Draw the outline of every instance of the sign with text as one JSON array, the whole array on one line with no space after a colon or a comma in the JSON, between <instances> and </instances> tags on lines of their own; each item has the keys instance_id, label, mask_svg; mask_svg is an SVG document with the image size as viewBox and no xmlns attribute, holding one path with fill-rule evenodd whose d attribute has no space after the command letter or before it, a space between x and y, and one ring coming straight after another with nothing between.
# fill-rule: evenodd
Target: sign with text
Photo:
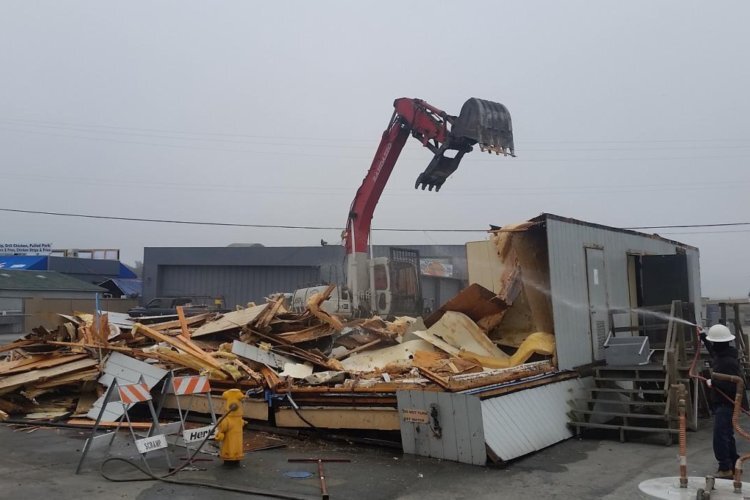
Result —
<instances>
[{"instance_id":1,"label":"sign with text","mask_svg":"<svg viewBox=\"0 0 750 500\"><path fill-rule=\"evenodd\" d=\"M402 412L402 418L404 422L419 423L429 423L429 415L427 411L416 409L403 409Z\"/></svg>"},{"instance_id":2,"label":"sign with text","mask_svg":"<svg viewBox=\"0 0 750 500\"><path fill-rule=\"evenodd\" d=\"M0 243L0 255L46 255L52 252L52 243Z\"/></svg>"},{"instance_id":3,"label":"sign with text","mask_svg":"<svg viewBox=\"0 0 750 500\"><path fill-rule=\"evenodd\" d=\"M442 277L453 277L453 265L450 259L446 258L420 258L420 270L422 275Z\"/></svg>"},{"instance_id":4,"label":"sign with text","mask_svg":"<svg viewBox=\"0 0 750 500\"><path fill-rule=\"evenodd\" d=\"M139 452L143 454L160 449L167 447L167 443L166 439L164 435L156 435L154 436L136 440L136 445Z\"/></svg>"},{"instance_id":5,"label":"sign with text","mask_svg":"<svg viewBox=\"0 0 750 500\"><path fill-rule=\"evenodd\" d=\"M199 427L201 428L190 429L183 431L183 438L185 443L190 443L203 440L210 434L214 426L210 425L209 426Z\"/></svg>"}]
</instances>

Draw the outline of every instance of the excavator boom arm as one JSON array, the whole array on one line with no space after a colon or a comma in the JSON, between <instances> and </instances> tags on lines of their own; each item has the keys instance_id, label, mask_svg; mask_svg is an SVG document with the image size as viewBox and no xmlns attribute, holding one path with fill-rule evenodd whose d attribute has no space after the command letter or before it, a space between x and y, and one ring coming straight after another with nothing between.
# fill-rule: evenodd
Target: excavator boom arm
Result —
<instances>
[{"instance_id":1,"label":"excavator boom arm","mask_svg":"<svg viewBox=\"0 0 750 500\"><path fill-rule=\"evenodd\" d=\"M464 154L471 151L473 145L478 144L483 151L513 155L513 140L510 116L506 108L501 104L474 98L467 100L457 118L419 99L401 98L394 101L394 112L379 145L368 172L356 194L349 211L344 239L347 254L366 253L373 214L382 193L409 135L417 139L435 155L427 168L418 176L415 187L438 191L447 178L456 170ZM448 150L456 150L454 157L444 155Z\"/></svg>"}]
</instances>

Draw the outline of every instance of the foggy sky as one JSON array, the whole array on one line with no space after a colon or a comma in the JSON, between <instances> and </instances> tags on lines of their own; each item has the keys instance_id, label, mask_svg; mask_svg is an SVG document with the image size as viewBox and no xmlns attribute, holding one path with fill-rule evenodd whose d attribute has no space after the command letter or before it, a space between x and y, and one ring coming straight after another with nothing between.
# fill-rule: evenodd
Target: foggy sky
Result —
<instances>
[{"instance_id":1,"label":"foggy sky","mask_svg":"<svg viewBox=\"0 0 750 500\"><path fill-rule=\"evenodd\" d=\"M417 97L456 115L466 98L479 97L504 103L512 114L518 158L504 158L471 152L438 194L411 188L431 157L415 140L408 144L375 213L373 227L481 229L527 219L544 211L619 227L749 221L750 75L747 2L634 1L401 2L268 2L226 1L92 2L6 0L0 3L0 165L1 207L131 217L344 227L350 202L366 171L397 97ZM236 242L276 245L318 245L321 238L335 244L341 231L228 228L87 220L0 212L0 243L51 242L57 248L121 248L124 262L141 261L144 246L223 246ZM745 297L750 289L750 226L736 228L661 230L660 235L700 247L703 295ZM485 238L484 233L375 232L377 244L457 244Z\"/></svg>"}]
</instances>

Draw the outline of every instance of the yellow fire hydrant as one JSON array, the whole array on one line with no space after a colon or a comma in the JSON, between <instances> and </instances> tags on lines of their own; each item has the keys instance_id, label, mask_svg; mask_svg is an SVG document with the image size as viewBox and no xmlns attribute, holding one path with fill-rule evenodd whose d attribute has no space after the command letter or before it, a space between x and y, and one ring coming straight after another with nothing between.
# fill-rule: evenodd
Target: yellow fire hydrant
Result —
<instances>
[{"instance_id":1,"label":"yellow fire hydrant","mask_svg":"<svg viewBox=\"0 0 750 500\"><path fill-rule=\"evenodd\" d=\"M225 464L230 465L238 464L244 458L243 437L243 427L245 423L243 420L243 408L241 402L244 397L243 392L238 389L231 389L223 392L222 397L225 401L225 417L222 419L217 428L215 439L221 443L220 452L220 456L224 461Z\"/></svg>"}]
</instances>

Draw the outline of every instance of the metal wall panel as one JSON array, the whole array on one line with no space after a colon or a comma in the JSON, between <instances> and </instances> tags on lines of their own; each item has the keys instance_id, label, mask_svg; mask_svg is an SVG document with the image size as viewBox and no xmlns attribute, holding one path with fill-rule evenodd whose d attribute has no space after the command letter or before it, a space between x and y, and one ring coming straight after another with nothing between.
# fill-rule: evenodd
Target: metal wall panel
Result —
<instances>
[{"instance_id":1,"label":"metal wall panel","mask_svg":"<svg viewBox=\"0 0 750 500\"><path fill-rule=\"evenodd\" d=\"M318 267L288 266L211 266L207 265L189 266L166 265L159 267L157 292L158 296L172 297L177 296L200 297L223 297L225 307L232 308L238 305L245 305L249 302L263 303L264 297L276 292L291 292L298 288L318 284L320 272Z\"/></svg>"},{"instance_id":2,"label":"metal wall panel","mask_svg":"<svg viewBox=\"0 0 750 500\"><path fill-rule=\"evenodd\" d=\"M486 453L479 397L463 394L426 391L397 391L397 397L403 452L422 456L438 458L477 465L484 465L487 457ZM437 409L437 417L441 430L439 436L434 429L433 420L429 417L433 404ZM430 422L415 422L414 415L424 416Z\"/></svg>"},{"instance_id":3,"label":"metal wall panel","mask_svg":"<svg viewBox=\"0 0 750 500\"><path fill-rule=\"evenodd\" d=\"M573 435L568 426L568 415L573 399L584 397L584 382L579 378L564 381L523 390L513 393L487 399L481 401L481 408L484 436L488 448L504 462L539 450L569 438Z\"/></svg>"},{"instance_id":4,"label":"metal wall panel","mask_svg":"<svg viewBox=\"0 0 750 500\"><path fill-rule=\"evenodd\" d=\"M625 308L630 306L627 260L628 254L675 254L678 247L685 250L688 262L688 279L691 290L690 300L696 304L696 315L700 310L700 292L699 251L695 248L655 237L563 220L547 216L546 220L549 255L550 285L559 368L568 369L592 362L585 254L585 247L602 248L604 252L608 302L609 308Z\"/></svg>"}]
</instances>

